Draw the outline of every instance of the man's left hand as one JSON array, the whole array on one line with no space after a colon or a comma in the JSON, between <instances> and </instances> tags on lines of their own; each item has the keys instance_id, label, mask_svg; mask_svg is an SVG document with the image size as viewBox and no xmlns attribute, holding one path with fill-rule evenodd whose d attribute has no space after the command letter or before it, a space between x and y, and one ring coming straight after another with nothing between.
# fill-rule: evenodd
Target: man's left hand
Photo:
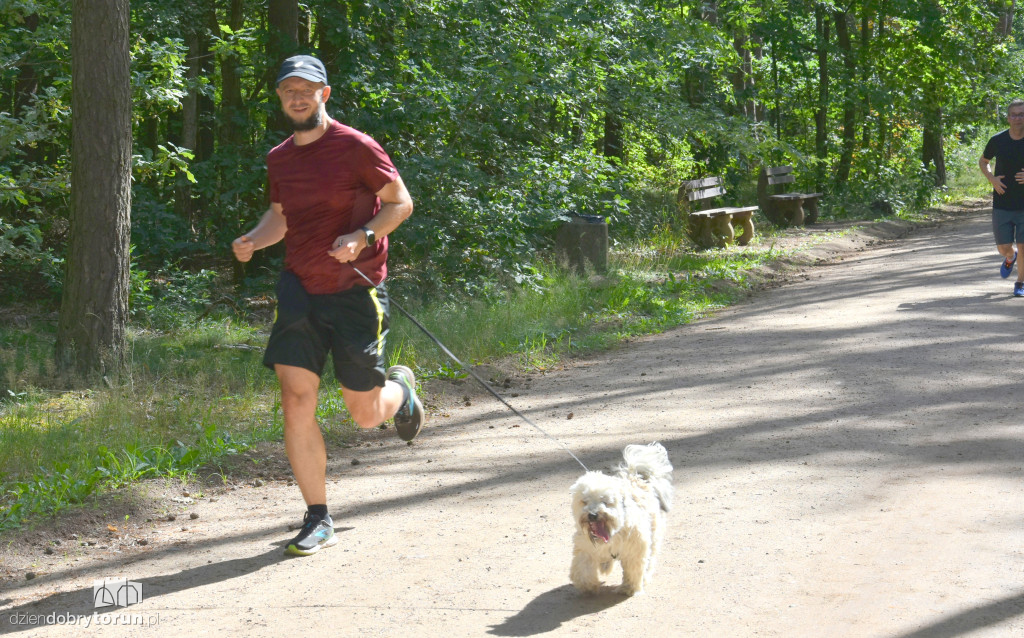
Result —
<instances>
[{"instance_id":1,"label":"man's left hand","mask_svg":"<svg viewBox=\"0 0 1024 638\"><path fill-rule=\"evenodd\" d=\"M345 263L353 261L366 246L365 240L366 240L365 234L360 230L355 232L340 236L335 240L328 254L340 262Z\"/></svg>"}]
</instances>

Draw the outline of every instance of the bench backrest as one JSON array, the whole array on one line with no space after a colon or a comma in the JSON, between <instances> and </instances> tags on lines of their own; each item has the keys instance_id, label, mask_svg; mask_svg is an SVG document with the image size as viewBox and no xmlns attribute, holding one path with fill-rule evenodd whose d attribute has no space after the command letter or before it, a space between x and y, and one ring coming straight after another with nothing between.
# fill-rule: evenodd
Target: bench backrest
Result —
<instances>
[{"instance_id":1,"label":"bench backrest","mask_svg":"<svg viewBox=\"0 0 1024 638\"><path fill-rule=\"evenodd\" d=\"M702 179L683 182L679 190L679 200L685 199L688 202L692 202L711 198L724 195L726 191L721 184L721 177L715 176Z\"/></svg>"},{"instance_id":2,"label":"bench backrest","mask_svg":"<svg viewBox=\"0 0 1024 638\"><path fill-rule=\"evenodd\" d=\"M758 203L763 210L767 210L770 204L769 196L774 195L780 195L786 192L786 185L794 182L795 178L792 173L793 168L790 166L780 166L776 167L767 167L762 169L759 174L757 191L758 193Z\"/></svg>"},{"instance_id":3,"label":"bench backrest","mask_svg":"<svg viewBox=\"0 0 1024 638\"><path fill-rule=\"evenodd\" d=\"M775 186L779 186L786 184L792 183L796 180L792 173L793 168L790 166L780 166L762 169L768 185Z\"/></svg>"}]
</instances>

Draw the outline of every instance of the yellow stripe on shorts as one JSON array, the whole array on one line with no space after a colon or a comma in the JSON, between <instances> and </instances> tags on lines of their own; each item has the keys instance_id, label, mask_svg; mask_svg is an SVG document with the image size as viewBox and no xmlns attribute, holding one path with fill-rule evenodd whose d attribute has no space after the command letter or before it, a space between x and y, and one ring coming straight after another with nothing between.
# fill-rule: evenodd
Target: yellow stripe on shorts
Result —
<instances>
[{"instance_id":1,"label":"yellow stripe on shorts","mask_svg":"<svg viewBox=\"0 0 1024 638\"><path fill-rule=\"evenodd\" d=\"M378 357L383 355L383 349L384 345L383 336L383 321L384 313L378 297L377 289L370 287L370 295L377 312L377 331L376 335L377 339L377 353Z\"/></svg>"}]
</instances>

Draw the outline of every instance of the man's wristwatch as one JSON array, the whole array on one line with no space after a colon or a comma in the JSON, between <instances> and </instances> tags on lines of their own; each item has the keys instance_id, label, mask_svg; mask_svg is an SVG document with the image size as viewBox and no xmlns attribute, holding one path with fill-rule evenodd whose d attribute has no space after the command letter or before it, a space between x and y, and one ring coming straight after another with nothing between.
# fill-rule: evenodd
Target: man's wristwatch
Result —
<instances>
[{"instance_id":1,"label":"man's wristwatch","mask_svg":"<svg viewBox=\"0 0 1024 638\"><path fill-rule=\"evenodd\" d=\"M366 246L370 247L374 246L376 242L376 236L374 231L365 226L360 229L365 233L366 239Z\"/></svg>"}]
</instances>

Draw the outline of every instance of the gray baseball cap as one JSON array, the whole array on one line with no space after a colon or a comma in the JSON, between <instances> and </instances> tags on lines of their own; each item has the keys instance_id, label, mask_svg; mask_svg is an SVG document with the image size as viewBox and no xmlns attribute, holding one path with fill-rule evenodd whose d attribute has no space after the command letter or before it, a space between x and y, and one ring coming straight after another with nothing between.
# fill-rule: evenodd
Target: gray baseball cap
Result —
<instances>
[{"instance_id":1,"label":"gray baseball cap","mask_svg":"<svg viewBox=\"0 0 1024 638\"><path fill-rule=\"evenodd\" d=\"M288 77L299 77L314 82L318 82L327 85L328 83L326 71L322 62L318 59L312 56L306 55L298 55L286 59L283 63L276 81L278 84Z\"/></svg>"}]
</instances>

